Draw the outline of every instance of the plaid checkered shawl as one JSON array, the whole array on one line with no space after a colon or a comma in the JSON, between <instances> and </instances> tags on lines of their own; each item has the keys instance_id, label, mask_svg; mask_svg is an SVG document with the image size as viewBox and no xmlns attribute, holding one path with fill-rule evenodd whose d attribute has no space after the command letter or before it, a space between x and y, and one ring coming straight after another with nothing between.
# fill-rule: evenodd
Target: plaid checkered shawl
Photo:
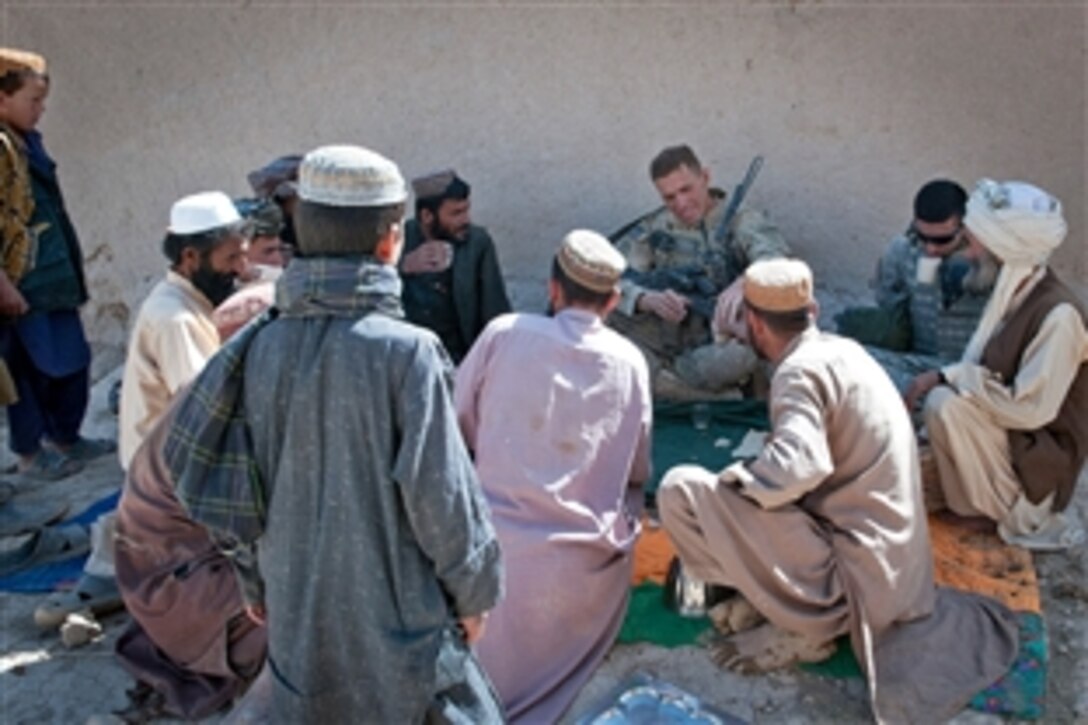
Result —
<instances>
[{"instance_id":1,"label":"plaid checkered shawl","mask_svg":"<svg viewBox=\"0 0 1088 725\"><path fill-rule=\"evenodd\" d=\"M177 496L193 519L215 532L218 539L247 545L260 537L264 530L266 498L261 472L255 458L244 406L246 357L251 345L264 327L276 318L338 317L359 318L376 311L393 317L403 317L400 301L401 282L394 268L367 258L299 258L292 262L277 285L276 305L240 330L212 357L180 403L175 421L162 451L175 483Z\"/></svg>"}]
</instances>

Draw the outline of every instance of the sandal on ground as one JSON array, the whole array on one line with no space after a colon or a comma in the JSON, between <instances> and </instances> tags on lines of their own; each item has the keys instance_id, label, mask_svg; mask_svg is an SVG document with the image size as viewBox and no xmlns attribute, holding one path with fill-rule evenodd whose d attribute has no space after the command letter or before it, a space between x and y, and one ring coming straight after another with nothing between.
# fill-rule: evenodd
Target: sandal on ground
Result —
<instances>
[{"instance_id":1,"label":"sandal on ground","mask_svg":"<svg viewBox=\"0 0 1088 725\"><path fill-rule=\"evenodd\" d=\"M47 501L23 502L12 500L8 487L14 488L10 483L0 481L0 537L8 537L26 534L58 521L68 512L69 506L66 502L57 500Z\"/></svg>"},{"instance_id":2,"label":"sandal on ground","mask_svg":"<svg viewBox=\"0 0 1088 725\"><path fill-rule=\"evenodd\" d=\"M90 540L88 531L84 526L74 525L70 526L42 528L28 538L26 542L14 549L0 554L0 577L19 571L84 554L90 549Z\"/></svg>"},{"instance_id":3,"label":"sandal on ground","mask_svg":"<svg viewBox=\"0 0 1088 725\"><path fill-rule=\"evenodd\" d=\"M72 590L52 593L34 612L34 619L37 626L43 629L53 629L63 624L69 614L89 609L96 616L104 615L122 608L124 605L114 578L97 576L85 572Z\"/></svg>"},{"instance_id":4,"label":"sandal on ground","mask_svg":"<svg viewBox=\"0 0 1088 725\"><path fill-rule=\"evenodd\" d=\"M26 479L40 481L57 481L80 472L84 466L83 462L69 457L56 451L48 449L41 449L27 467L18 469L18 474Z\"/></svg>"},{"instance_id":5,"label":"sandal on ground","mask_svg":"<svg viewBox=\"0 0 1088 725\"><path fill-rule=\"evenodd\" d=\"M57 452L70 459L82 462L87 462L106 455L116 452L117 446L115 441L108 439L97 439L80 437L71 445L63 449L57 448Z\"/></svg>"}]
</instances>

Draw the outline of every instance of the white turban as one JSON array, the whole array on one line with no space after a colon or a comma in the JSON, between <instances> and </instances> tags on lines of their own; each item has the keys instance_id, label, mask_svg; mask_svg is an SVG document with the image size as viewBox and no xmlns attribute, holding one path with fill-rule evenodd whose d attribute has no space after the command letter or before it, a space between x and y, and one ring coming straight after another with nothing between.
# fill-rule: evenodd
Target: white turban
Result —
<instances>
[{"instance_id":1,"label":"white turban","mask_svg":"<svg viewBox=\"0 0 1088 725\"><path fill-rule=\"evenodd\" d=\"M964 224L976 239L1003 263L992 294L964 354L964 360L978 362L985 346L997 326L1007 314L1014 296L1024 282L1046 264L1051 254L1065 239L1067 228L1060 201L1036 186L1018 181L998 182L982 178L968 200Z\"/></svg>"}]
</instances>

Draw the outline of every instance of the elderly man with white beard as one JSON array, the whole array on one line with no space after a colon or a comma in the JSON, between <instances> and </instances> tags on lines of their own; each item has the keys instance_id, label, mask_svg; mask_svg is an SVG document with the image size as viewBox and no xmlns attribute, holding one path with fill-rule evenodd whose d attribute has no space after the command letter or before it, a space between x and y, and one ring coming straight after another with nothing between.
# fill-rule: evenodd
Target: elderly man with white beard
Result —
<instances>
[{"instance_id":1,"label":"elderly man with white beard","mask_svg":"<svg viewBox=\"0 0 1088 725\"><path fill-rule=\"evenodd\" d=\"M918 375L906 395L908 407L925 398L924 415L939 475L943 503L956 514L991 518L1005 541L1033 549L1062 549L1082 541L1085 534L1076 522L1063 516L1088 453L1088 342L1085 307L1048 267L1049 256L1065 239L1067 228L1060 201L1036 186L1014 181L999 183L984 178L969 199L965 224L971 257L996 260L1002 265L992 296L960 362Z\"/></svg>"}]
</instances>

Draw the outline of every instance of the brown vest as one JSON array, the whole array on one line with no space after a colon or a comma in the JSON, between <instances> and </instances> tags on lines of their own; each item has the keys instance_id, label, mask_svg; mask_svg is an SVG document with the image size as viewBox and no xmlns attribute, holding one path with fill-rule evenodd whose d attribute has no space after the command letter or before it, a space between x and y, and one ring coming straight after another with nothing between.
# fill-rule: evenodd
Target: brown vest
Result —
<instances>
[{"instance_id":1,"label":"brown vest","mask_svg":"<svg viewBox=\"0 0 1088 725\"><path fill-rule=\"evenodd\" d=\"M1041 428L1034 430L1010 430L1008 434L1012 466L1030 502L1038 504L1050 493L1054 492L1053 510L1062 511L1068 506L1077 477L1088 453L1088 364L1082 363L1056 417ZM1048 269L1044 277L986 345L981 360L983 366L996 373L1009 385L1014 385L1024 351L1036 336L1045 318L1056 305L1064 303L1073 305L1080 314L1082 321L1086 319L1085 311L1073 293Z\"/></svg>"}]
</instances>

